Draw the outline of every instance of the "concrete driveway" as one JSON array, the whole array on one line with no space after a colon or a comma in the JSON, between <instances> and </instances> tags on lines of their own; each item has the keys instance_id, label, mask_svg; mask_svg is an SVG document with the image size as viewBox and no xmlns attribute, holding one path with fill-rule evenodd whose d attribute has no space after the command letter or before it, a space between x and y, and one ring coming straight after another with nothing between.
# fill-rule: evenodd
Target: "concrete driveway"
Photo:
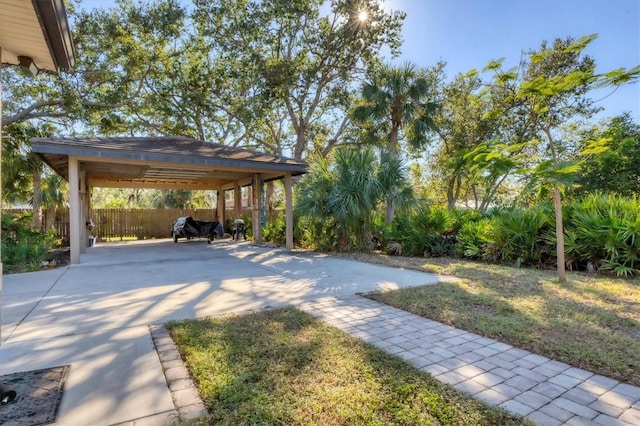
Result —
<instances>
[{"instance_id":1,"label":"concrete driveway","mask_svg":"<svg viewBox=\"0 0 640 426\"><path fill-rule=\"evenodd\" d=\"M430 274L371 265L312 253L299 253L253 246L245 242L217 241L210 245L204 240L174 242L168 239L136 242L100 244L87 250L78 265L46 271L5 276L2 297L2 345L0 349L0 374L71 364L57 423L64 425L104 425L131 422L138 424L161 424L168 419L174 408L147 325L163 323L171 319L192 318L292 304L327 297L345 298L360 292L436 283L439 278Z\"/></svg>"}]
</instances>

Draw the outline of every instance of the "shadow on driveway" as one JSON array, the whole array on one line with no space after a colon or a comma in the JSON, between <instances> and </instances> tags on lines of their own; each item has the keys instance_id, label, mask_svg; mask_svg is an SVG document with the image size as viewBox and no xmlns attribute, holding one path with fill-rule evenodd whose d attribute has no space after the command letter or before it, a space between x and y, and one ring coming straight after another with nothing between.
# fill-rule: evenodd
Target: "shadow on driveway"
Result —
<instances>
[{"instance_id":1,"label":"shadow on driveway","mask_svg":"<svg viewBox=\"0 0 640 426\"><path fill-rule=\"evenodd\" d=\"M247 242L217 241L210 245L204 240L174 242L168 239L96 245L82 255L80 264L47 271L5 276L2 298L2 345L0 349L0 374L72 364L58 419L59 424L112 424L171 412L173 405L147 325L163 323L171 319L192 318L292 304L328 297L345 298L357 293L435 283L439 279L431 274L367 264L315 253L298 252L254 246Z\"/></svg>"}]
</instances>

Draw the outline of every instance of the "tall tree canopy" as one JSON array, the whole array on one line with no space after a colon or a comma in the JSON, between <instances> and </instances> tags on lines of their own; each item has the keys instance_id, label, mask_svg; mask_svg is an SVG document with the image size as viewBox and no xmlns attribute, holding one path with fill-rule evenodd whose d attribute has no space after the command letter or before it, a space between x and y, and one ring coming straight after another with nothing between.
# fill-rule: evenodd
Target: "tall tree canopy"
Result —
<instances>
[{"instance_id":1,"label":"tall tree canopy","mask_svg":"<svg viewBox=\"0 0 640 426\"><path fill-rule=\"evenodd\" d=\"M176 40L180 34L186 14L176 0L164 0L147 4L135 4L129 0L121 0L114 9L75 13L71 10L72 33L78 56L75 68L59 74L42 74L36 78L26 77L15 68L9 68L2 73L4 97L2 124L6 125L38 119L61 125L61 132L68 133L73 131L73 124L77 125L85 131L92 128L103 133L126 133L132 130L117 124L125 120L121 113L122 108L145 94L145 85L153 76L154 71L160 62L169 60L176 50Z\"/></svg>"},{"instance_id":2,"label":"tall tree canopy","mask_svg":"<svg viewBox=\"0 0 640 426\"><path fill-rule=\"evenodd\" d=\"M634 122L630 115L627 113L610 119L601 127L596 127L583 136L580 144L580 148L584 157L578 179L579 187L575 189L575 194L590 194L595 192L616 193L625 196L640 196L640 125Z\"/></svg>"},{"instance_id":3,"label":"tall tree canopy","mask_svg":"<svg viewBox=\"0 0 640 426\"><path fill-rule=\"evenodd\" d=\"M385 47L394 55L399 52L403 13L385 11L377 0L335 0L326 5L323 1L231 0L223 2L195 0L189 8L176 0L150 2L119 0L115 7L70 14L79 61L75 68L61 75L46 75L30 81L14 69L2 74L6 94L3 121L5 125L33 119L52 120L68 133L75 129L106 135L131 134L179 134L226 144L248 146L279 154L289 154L297 158L305 157L312 146L327 150L339 142L348 126L348 110L352 93L366 71L378 63L381 49Z\"/></svg>"},{"instance_id":4,"label":"tall tree canopy","mask_svg":"<svg viewBox=\"0 0 640 426\"><path fill-rule=\"evenodd\" d=\"M221 100L228 103L227 112L251 126L251 142L279 154L289 151L295 159L305 156L312 142L319 137L324 137L326 144L335 145L342 136L348 121L347 111L352 97L353 83L364 77L366 71L377 64L382 46L387 46L393 55L399 53L401 25L404 13L385 11L377 0L332 0L326 13L321 13L324 2L320 0L266 1L233 0L222 2L195 0L194 20L197 33L215 57L225 78L241 86L245 92L241 93L243 105L235 105L232 97ZM366 19L360 19L360 11L366 11Z\"/></svg>"},{"instance_id":5,"label":"tall tree canopy","mask_svg":"<svg viewBox=\"0 0 640 426\"><path fill-rule=\"evenodd\" d=\"M4 92L3 125L43 122L55 126L55 134L140 135L182 135L235 146L240 145L273 153L303 157L313 150L327 152L342 141L349 126L348 108L358 83L370 69L378 65L383 47L394 55L399 52L403 13L386 11L378 0L350 1L264 1L232 0L223 2L195 1L190 5L177 0L140 1L136 0L118 0L115 6L87 11L68 8L78 59L75 68L59 75L42 75L35 79L28 78L15 69L7 69L2 74Z\"/></svg>"},{"instance_id":6,"label":"tall tree canopy","mask_svg":"<svg viewBox=\"0 0 640 426\"><path fill-rule=\"evenodd\" d=\"M441 142L435 154L429 163L432 171L431 176L437 180L440 188L445 188L447 208L453 210L460 199L467 203L473 199L476 208L483 211L495 201L496 195L505 179L510 176L516 166L513 158L520 150L517 144L523 139L512 132L506 115L490 113L505 102L505 93L502 88L490 85L484 86L479 75L475 72L460 74L450 83L445 86L441 106L436 117L436 130ZM498 151L497 146L503 147L499 155L494 154Z\"/></svg>"}]
</instances>

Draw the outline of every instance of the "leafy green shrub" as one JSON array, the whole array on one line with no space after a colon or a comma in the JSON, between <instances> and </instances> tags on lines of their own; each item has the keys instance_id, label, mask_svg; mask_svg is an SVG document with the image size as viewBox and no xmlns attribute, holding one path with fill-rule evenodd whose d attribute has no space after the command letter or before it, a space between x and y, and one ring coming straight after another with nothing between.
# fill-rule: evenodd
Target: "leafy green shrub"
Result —
<instances>
[{"instance_id":1,"label":"leafy green shrub","mask_svg":"<svg viewBox=\"0 0 640 426\"><path fill-rule=\"evenodd\" d=\"M271 242L275 244L281 245L285 245L286 241L286 228L285 219L280 218L269 221L266 228L263 232L263 237L265 241Z\"/></svg>"},{"instance_id":2,"label":"leafy green shrub","mask_svg":"<svg viewBox=\"0 0 640 426\"><path fill-rule=\"evenodd\" d=\"M315 217L307 216L302 216L299 220L299 226L294 230L295 235L299 235L298 243L301 247L314 250L323 251L333 251L337 249L335 247L338 236L336 227L331 220L323 220Z\"/></svg>"},{"instance_id":3,"label":"leafy green shrub","mask_svg":"<svg viewBox=\"0 0 640 426\"><path fill-rule=\"evenodd\" d=\"M391 225L379 224L381 239L381 247L387 254L409 256L417 256L422 255L424 243L424 239L419 233L416 227L414 218L408 212L398 212ZM378 218L379 223L382 219Z\"/></svg>"},{"instance_id":4,"label":"leafy green shrub","mask_svg":"<svg viewBox=\"0 0 640 426\"><path fill-rule=\"evenodd\" d=\"M458 241L457 234L467 221L479 220L480 214L464 210L458 210L450 211L443 207L425 207L412 212L400 212L396 217L392 225L388 227L380 226L383 243L382 245L388 254L394 254L410 256L438 257L455 255Z\"/></svg>"},{"instance_id":5,"label":"leafy green shrub","mask_svg":"<svg viewBox=\"0 0 640 426\"><path fill-rule=\"evenodd\" d=\"M373 149L358 149L354 147L343 147L333 151L329 157L315 159L308 174L301 178L295 189L296 211L307 219L301 224L312 227L308 231L309 236L316 239L311 243L318 249L330 248L337 251L370 251L372 247L372 221L374 213L382 195L380 181L377 177L378 162Z\"/></svg>"},{"instance_id":6,"label":"leafy green shrub","mask_svg":"<svg viewBox=\"0 0 640 426\"><path fill-rule=\"evenodd\" d=\"M545 236L553 226L553 216L549 216L549 210L543 206L529 209L515 208L506 210L493 218L493 255L495 259L506 263L513 264L517 267L524 266L536 266L542 264L550 248L545 243Z\"/></svg>"},{"instance_id":7,"label":"leafy green shrub","mask_svg":"<svg viewBox=\"0 0 640 426\"><path fill-rule=\"evenodd\" d=\"M31 225L32 214L10 214L6 213L2 215L2 261L6 272L16 272L38 270L42 265L43 261L47 258L49 250L56 245L55 235L53 231L44 234L31 229Z\"/></svg>"},{"instance_id":8,"label":"leafy green shrub","mask_svg":"<svg viewBox=\"0 0 640 426\"><path fill-rule=\"evenodd\" d=\"M576 201L567 208L567 217L565 245L567 256L567 261L572 268L594 271L600 269L613 272L619 276L636 275L640 273L640 203L637 198L625 198L618 195L612 195L593 194Z\"/></svg>"},{"instance_id":9,"label":"leafy green shrub","mask_svg":"<svg viewBox=\"0 0 640 426\"><path fill-rule=\"evenodd\" d=\"M553 229L553 213L546 204L535 208L529 209L517 208L494 210L485 218L468 221L463 225L458 234L459 244L457 248L457 254L474 259L511 264L518 266L538 266L548 262L553 248L548 245L547 237Z\"/></svg>"},{"instance_id":10,"label":"leafy green shrub","mask_svg":"<svg viewBox=\"0 0 640 426\"><path fill-rule=\"evenodd\" d=\"M492 243L493 228L492 221L486 217L478 220L465 222L461 228L457 235L458 243L456 247L457 254L468 258L479 260L487 260L485 253L487 246Z\"/></svg>"},{"instance_id":11,"label":"leafy green shrub","mask_svg":"<svg viewBox=\"0 0 640 426\"><path fill-rule=\"evenodd\" d=\"M640 204L637 199L611 195L600 195L596 194L575 200L564 206L566 262L571 269L593 272L599 270L612 272L620 276L640 274ZM555 252L556 241L554 216L552 206L546 203L531 209L516 208L495 210L479 221L467 221L457 233L458 244L456 250L459 255L474 259L511 264L518 266L542 266L556 261Z\"/></svg>"},{"instance_id":12,"label":"leafy green shrub","mask_svg":"<svg viewBox=\"0 0 640 426\"><path fill-rule=\"evenodd\" d=\"M434 257L451 256L455 254L456 237L455 239L457 220L456 214L443 207L433 207L426 210L422 210L416 218L417 230L424 239L423 248L423 255L426 257Z\"/></svg>"},{"instance_id":13,"label":"leafy green shrub","mask_svg":"<svg viewBox=\"0 0 640 426\"><path fill-rule=\"evenodd\" d=\"M493 209L485 214L469 210L448 210L443 207L426 206L398 211L392 224L386 225L380 213L374 214L380 198L364 196L373 194L377 187L369 170L373 161L370 152L345 151L336 160L335 166L326 161L319 161L314 172L301 181L296 190L299 210L301 214L299 244L312 249L339 251L381 249L392 255L441 257L457 255L475 259L521 266L543 267L557 263L556 254L555 216L551 203L544 203L532 208ZM565 251L567 264L572 269L592 271L611 271L619 275L640 275L640 203L637 199L611 195L592 195L568 202L563 206L565 225ZM282 238L280 229L269 230L273 238Z\"/></svg>"}]
</instances>

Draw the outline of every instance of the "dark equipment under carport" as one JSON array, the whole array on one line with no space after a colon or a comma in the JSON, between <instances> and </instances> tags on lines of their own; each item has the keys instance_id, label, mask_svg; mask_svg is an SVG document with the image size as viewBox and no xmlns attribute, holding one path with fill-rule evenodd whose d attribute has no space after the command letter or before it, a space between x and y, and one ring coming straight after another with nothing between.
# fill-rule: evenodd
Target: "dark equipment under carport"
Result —
<instances>
[{"instance_id":1,"label":"dark equipment under carport","mask_svg":"<svg viewBox=\"0 0 640 426\"><path fill-rule=\"evenodd\" d=\"M180 217L173 222L171 231L171 235L176 243L180 237L188 239L199 237L207 237L207 242L210 243L215 238L223 238L224 234L224 230L222 224L219 222L198 221L189 216L190 217Z\"/></svg>"}]
</instances>

